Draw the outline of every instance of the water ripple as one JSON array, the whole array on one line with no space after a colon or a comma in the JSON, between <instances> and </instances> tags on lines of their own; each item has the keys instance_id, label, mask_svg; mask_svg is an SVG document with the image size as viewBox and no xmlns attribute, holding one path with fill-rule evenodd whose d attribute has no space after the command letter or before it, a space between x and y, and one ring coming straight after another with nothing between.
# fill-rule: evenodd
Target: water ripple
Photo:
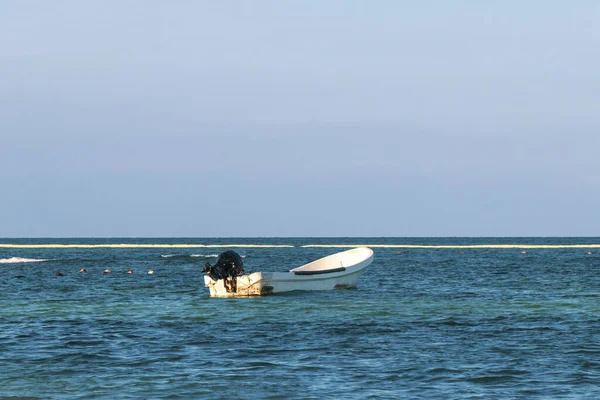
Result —
<instances>
[{"instance_id":1,"label":"water ripple","mask_svg":"<svg viewBox=\"0 0 600 400\"><path fill-rule=\"evenodd\" d=\"M0 270L0 395L45 398L270 398L274 399L369 398L598 398L600 373L600 299L595 261L577 249L541 248L528 250L526 255L511 249L473 248L460 253L455 249L406 249L398 256L397 250L381 248L356 290L307 293L252 299L209 299L201 278L202 257L162 257L164 249L143 248L33 249L0 249L0 258L48 259L43 263L5 263ZM283 265L298 265L327 254L331 250L300 247L313 241L283 239L294 248L246 248L248 270L280 271ZM426 239L430 243L446 244L449 239ZM102 274L107 267L113 271L108 277ZM65 276L54 276L59 269ZM144 273L152 267L154 275ZM85 266L87 274L78 273Z\"/></svg>"}]
</instances>

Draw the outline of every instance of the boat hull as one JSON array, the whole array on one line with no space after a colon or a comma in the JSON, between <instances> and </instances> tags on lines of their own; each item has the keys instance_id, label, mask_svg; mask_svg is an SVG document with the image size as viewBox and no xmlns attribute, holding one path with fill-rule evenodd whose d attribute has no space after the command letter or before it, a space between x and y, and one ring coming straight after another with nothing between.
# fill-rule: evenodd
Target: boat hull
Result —
<instances>
[{"instance_id":1,"label":"boat hull","mask_svg":"<svg viewBox=\"0 0 600 400\"><path fill-rule=\"evenodd\" d=\"M314 291L352 288L363 271L373 260L372 250L368 257L348 267L333 270L333 272L322 272L307 275L297 274L292 271L288 272L260 272L223 279L215 280L206 275L204 276L205 286L209 288L211 297L244 297L269 295L294 291Z\"/></svg>"}]
</instances>

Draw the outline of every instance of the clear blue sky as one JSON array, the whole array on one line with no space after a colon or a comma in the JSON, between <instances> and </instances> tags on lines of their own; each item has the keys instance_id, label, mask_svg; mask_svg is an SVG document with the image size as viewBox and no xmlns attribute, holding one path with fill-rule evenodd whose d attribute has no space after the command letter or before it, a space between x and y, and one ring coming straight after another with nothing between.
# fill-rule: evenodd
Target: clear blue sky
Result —
<instances>
[{"instance_id":1,"label":"clear blue sky","mask_svg":"<svg viewBox=\"0 0 600 400\"><path fill-rule=\"evenodd\" d=\"M294 1L46 1L8 0L0 2L0 237L155 236L600 236L600 3L596 1Z\"/></svg>"}]
</instances>

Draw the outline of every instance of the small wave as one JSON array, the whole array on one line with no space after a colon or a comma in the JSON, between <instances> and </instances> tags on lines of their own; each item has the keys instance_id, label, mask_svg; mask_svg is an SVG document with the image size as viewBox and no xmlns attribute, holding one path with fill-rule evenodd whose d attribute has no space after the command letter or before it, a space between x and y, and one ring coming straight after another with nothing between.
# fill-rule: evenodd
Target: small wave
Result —
<instances>
[{"instance_id":1,"label":"small wave","mask_svg":"<svg viewBox=\"0 0 600 400\"><path fill-rule=\"evenodd\" d=\"M219 254L167 254L165 255L161 255L161 258L186 258L190 257L197 258L217 258Z\"/></svg>"},{"instance_id":2,"label":"small wave","mask_svg":"<svg viewBox=\"0 0 600 400\"><path fill-rule=\"evenodd\" d=\"M190 257L193 258L218 258L219 254L191 254L187 255L183 254L168 254L164 255L161 255L161 258L172 258L181 259ZM245 255L241 255L242 259L243 258L247 257Z\"/></svg>"},{"instance_id":3,"label":"small wave","mask_svg":"<svg viewBox=\"0 0 600 400\"><path fill-rule=\"evenodd\" d=\"M293 248L293 245L258 244L115 244L117 243L109 244L14 244L0 243L0 248L58 248L62 249L69 248Z\"/></svg>"},{"instance_id":4,"label":"small wave","mask_svg":"<svg viewBox=\"0 0 600 400\"><path fill-rule=\"evenodd\" d=\"M0 259L0 264L24 263L35 262L40 262L49 261L46 259L32 259L17 257L11 257L13 258L4 259Z\"/></svg>"},{"instance_id":5,"label":"small wave","mask_svg":"<svg viewBox=\"0 0 600 400\"><path fill-rule=\"evenodd\" d=\"M190 257L211 258L218 258L219 254L191 254ZM244 255L240 255L241 258L246 258L246 256Z\"/></svg>"},{"instance_id":6,"label":"small wave","mask_svg":"<svg viewBox=\"0 0 600 400\"><path fill-rule=\"evenodd\" d=\"M315 244L301 245L300 248L354 248L359 247L382 248L419 249L550 249L573 248L575 249L600 248L600 244L553 244L549 245L511 244L487 244L465 245L422 245L400 244Z\"/></svg>"}]
</instances>

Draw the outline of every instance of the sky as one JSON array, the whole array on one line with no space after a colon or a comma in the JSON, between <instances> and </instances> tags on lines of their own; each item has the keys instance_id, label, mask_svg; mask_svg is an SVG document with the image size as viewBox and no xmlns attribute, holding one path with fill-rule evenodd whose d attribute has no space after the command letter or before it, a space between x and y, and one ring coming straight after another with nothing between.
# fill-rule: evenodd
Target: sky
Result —
<instances>
[{"instance_id":1,"label":"sky","mask_svg":"<svg viewBox=\"0 0 600 400\"><path fill-rule=\"evenodd\" d=\"M289 0L221 1L8 0L0 2L0 237L280 237L303 236L369 237L438 236L600 236L600 3L596 1L512 1Z\"/></svg>"}]
</instances>

